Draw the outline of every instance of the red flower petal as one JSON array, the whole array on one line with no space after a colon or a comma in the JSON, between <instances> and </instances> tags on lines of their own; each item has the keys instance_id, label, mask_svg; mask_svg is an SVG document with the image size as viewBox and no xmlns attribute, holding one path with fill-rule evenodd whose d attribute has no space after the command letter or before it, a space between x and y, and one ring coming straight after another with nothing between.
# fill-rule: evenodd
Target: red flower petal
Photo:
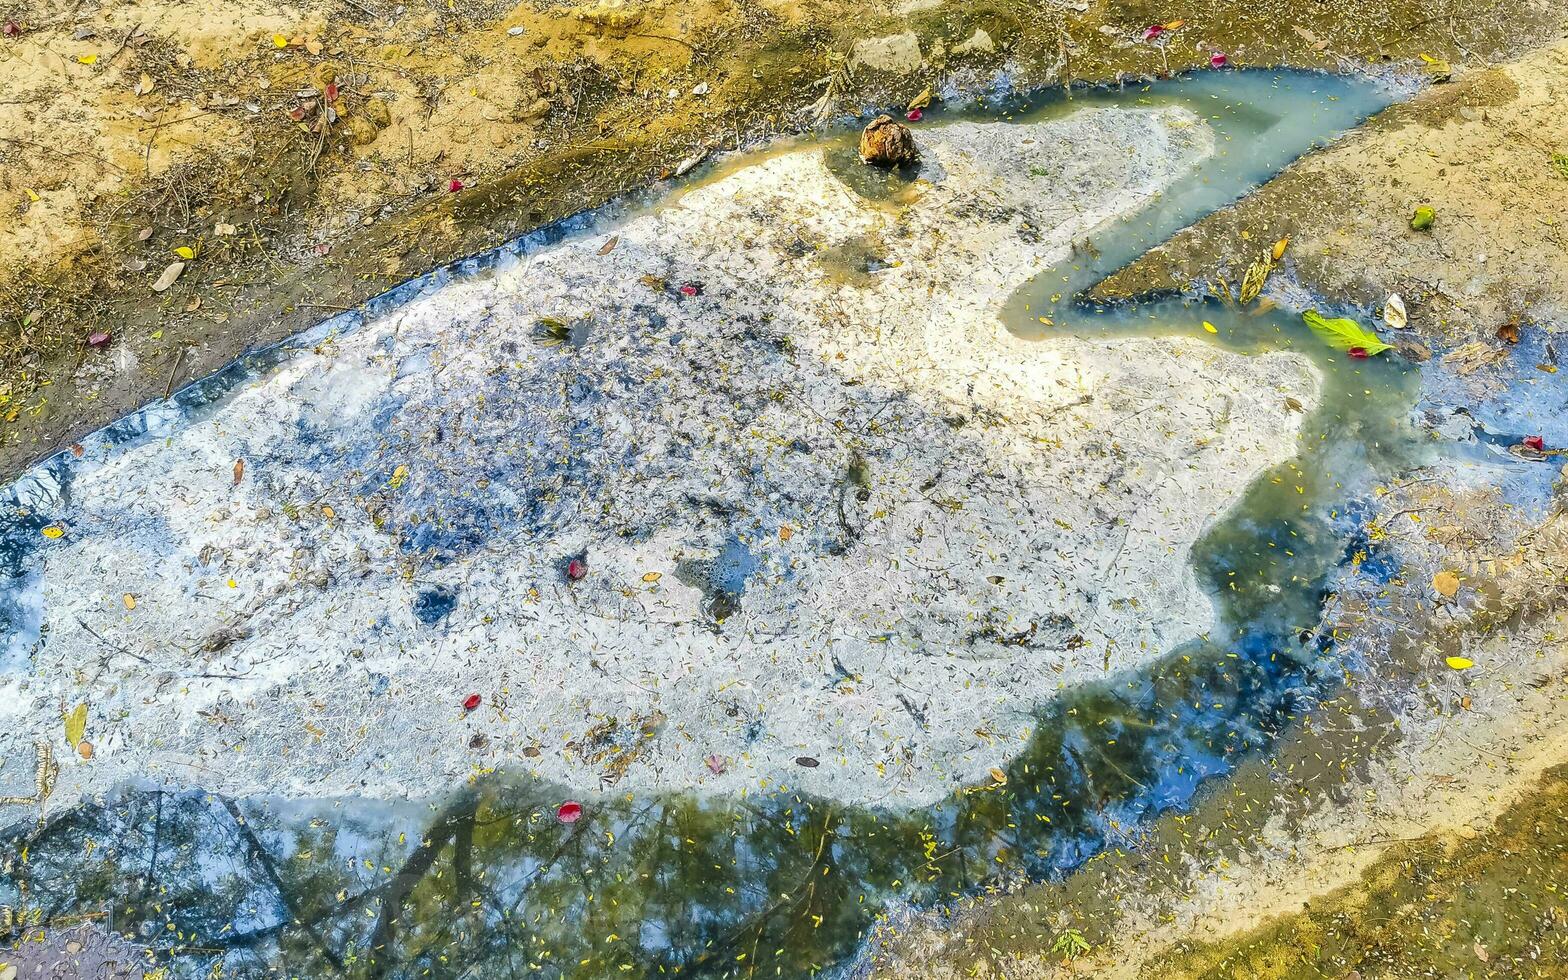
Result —
<instances>
[{"instance_id":1,"label":"red flower petal","mask_svg":"<svg viewBox=\"0 0 1568 980\"><path fill-rule=\"evenodd\" d=\"M921 120L923 116L922 110L918 108L907 111L906 115L906 119L911 122L917 122Z\"/></svg>"},{"instance_id":2,"label":"red flower petal","mask_svg":"<svg viewBox=\"0 0 1568 980\"><path fill-rule=\"evenodd\" d=\"M1165 33L1166 29L1163 24L1153 24L1146 28L1142 35L1144 41L1151 41L1159 37Z\"/></svg>"},{"instance_id":3,"label":"red flower petal","mask_svg":"<svg viewBox=\"0 0 1568 980\"><path fill-rule=\"evenodd\" d=\"M301 106L297 106L289 110L288 115L291 120L297 122L301 122L305 116L306 110Z\"/></svg>"},{"instance_id":4,"label":"red flower petal","mask_svg":"<svg viewBox=\"0 0 1568 980\"><path fill-rule=\"evenodd\" d=\"M1228 63L1228 56L1223 53L1216 53L1211 56L1210 61L1211 68L1217 69L1225 67Z\"/></svg>"},{"instance_id":5,"label":"red flower petal","mask_svg":"<svg viewBox=\"0 0 1568 980\"><path fill-rule=\"evenodd\" d=\"M334 101L338 98L339 90L337 83L334 81L326 85L324 92L325 98L329 101Z\"/></svg>"},{"instance_id":6,"label":"red flower petal","mask_svg":"<svg viewBox=\"0 0 1568 980\"><path fill-rule=\"evenodd\" d=\"M584 560L575 558L568 562L566 572L567 578L572 581L578 581L585 577L587 573L587 566Z\"/></svg>"},{"instance_id":7,"label":"red flower petal","mask_svg":"<svg viewBox=\"0 0 1568 980\"><path fill-rule=\"evenodd\" d=\"M1537 435L1525 437L1521 443L1527 448L1540 452L1545 451L1544 437Z\"/></svg>"},{"instance_id":8,"label":"red flower petal","mask_svg":"<svg viewBox=\"0 0 1568 980\"><path fill-rule=\"evenodd\" d=\"M481 695L475 693L470 695L464 700L463 705L465 711L472 711L476 709L481 705L482 701Z\"/></svg>"},{"instance_id":9,"label":"red flower petal","mask_svg":"<svg viewBox=\"0 0 1568 980\"><path fill-rule=\"evenodd\" d=\"M1351 359L1362 360L1368 359L1369 355L1365 349L1360 347L1352 347L1347 351L1348 355Z\"/></svg>"},{"instance_id":10,"label":"red flower petal","mask_svg":"<svg viewBox=\"0 0 1568 980\"><path fill-rule=\"evenodd\" d=\"M97 331L90 334L87 340L89 346L95 348L101 348L108 345L111 339L111 334L107 331Z\"/></svg>"},{"instance_id":11,"label":"red flower petal","mask_svg":"<svg viewBox=\"0 0 1568 980\"><path fill-rule=\"evenodd\" d=\"M681 285L679 288L681 294L688 297L694 297L702 295L703 290L701 285L697 283L689 282Z\"/></svg>"},{"instance_id":12,"label":"red flower petal","mask_svg":"<svg viewBox=\"0 0 1568 980\"><path fill-rule=\"evenodd\" d=\"M449 182L447 187L448 191L454 193L463 190L465 186L461 180L453 177Z\"/></svg>"},{"instance_id":13,"label":"red flower petal","mask_svg":"<svg viewBox=\"0 0 1568 980\"><path fill-rule=\"evenodd\" d=\"M574 801L566 801L559 806L557 812L558 821L564 824L573 824L582 816L582 808L580 804Z\"/></svg>"}]
</instances>

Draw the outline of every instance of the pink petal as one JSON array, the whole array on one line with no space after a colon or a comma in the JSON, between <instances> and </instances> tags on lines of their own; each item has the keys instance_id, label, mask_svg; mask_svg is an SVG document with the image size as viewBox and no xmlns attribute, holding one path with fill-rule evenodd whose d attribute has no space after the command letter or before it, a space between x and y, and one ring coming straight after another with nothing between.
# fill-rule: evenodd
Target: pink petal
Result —
<instances>
[{"instance_id":1,"label":"pink petal","mask_svg":"<svg viewBox=\"0 0 1568 980\"><path fill-rule=\"evenodd\" d=\"M465 186L461 180L453 177L449 182L447 187L448 191L454 193L463 190Z\"/></svg>"},{"instance_id":2,"label":"pink petal","mask_svg":"<svg viewBox=\"0 0 1568 980\"><path fill-rule=\"evenodd\" d=\"M558 821L564 824L573 824L582 816L582 808L580 804L574 801L566 801L559 806L557 812Z\"/></svg>"},{"instance_id":3,"label":"pink petal","mask_svg":"<svg viewBox=\"0 0 1568 980\"><path fill-rule=\"evenodd\" d=\"M1211 68L1217 69L1225 67L1228 63L1228 56L1223 53L1216 53L1211 56L1210 61Z\"/></svg>"},{"instance_id":4,"label":"pink petal","mask_svg":"<svg viewBox=\"0 0 1568 980\"><path fill-rule=\"evenodd\" d=\"M1142 36L1144 41L1151 41L1159 37L1165 33L1165 27L1161 24L1152 24L1144 31Z\"/></svg>"},{"instance_id":5,"label":"pink petal","mask_svg":"<svg viewBox=\"0 0 1568 980\"><path fill-rule=\"evenodd\" d=\"M481 695L475 693L470 695L463 701L463 707L465 711L472 711L477 709L481 705L482 701Z\"/></svg>"},{"instance_id":6,"label":"pink petal","mask_svg":"<svg viewBox=\"0 0 1568 980\"><path fill-rule=\"evenodd\" d=\"M95 348L101 348L108 345L111 339L111 334L106 331L98 331L90 334L87 341L89 346Z\"/></svg>"},{"instance_id":7,"label":"pink petal","mask_svg":"<svg viewBox=\"0 0 1568 980\"><path fill-rule=\"evenodd\" d=\"M1360 347L1351 347L1346 354L1352 359L1363 360L1368 359L1369 355L1365 349Z\"/></svg>"},{"instance_id":8,"label":"pink petal","mask_svg":"<svg viewBox=\"0 0 1568 980\"><path fill-rule=\"evenodd\" d=\"M907 111L906 115L906 119L911 122L917 122L921 120L923 116L922 110L918 108Z\"/></svg>"},{"instance_id":9,"label":"pink petal","mask_svg":"<svg viewBox=\"0 0 1568 980\"><path fill-rule=\"evenodd\" d=\"M710 771L715 775L723 773L727 767L725 759L717 754L707 756L705 762Z\"/></svg>"},{"instance_id":10,"label":"pink petal","mask_svg":"<svg viewBox=\"0 0 1568 980\"><path fill-rule=\"evenodd\" d=\"M574 558L568 564L566 572L567 578L572 581L578 581L585 577L587 573L587 567L585 562L581 559Z\"/></svg>"}]
</instances>

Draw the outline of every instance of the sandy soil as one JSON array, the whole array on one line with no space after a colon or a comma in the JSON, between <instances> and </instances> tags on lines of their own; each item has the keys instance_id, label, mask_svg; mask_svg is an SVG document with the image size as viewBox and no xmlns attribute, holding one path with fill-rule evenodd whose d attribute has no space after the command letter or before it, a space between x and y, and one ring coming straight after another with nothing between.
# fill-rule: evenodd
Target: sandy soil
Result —
<instances>
[{"instance_id":1,"label":"sandy soil","mask_svg":"<svg viewBox=\"0 0 1568 980\"><path fill-rule=\"evenodd\" d=\"M1310 6L1206 0L1182 7L1182 25L1151 45L1140 38L1148 24L1173 22L1168 5L1147 3L1048 6L1009 0L989 4L804 2L428 4L405 7L347 1L286 5L236 0L197 5L108 1L67 10L45 3L0 6L0 88L0 190L12 203L0 216L0 476L9 476L77 436L216 368L247 347L274 341L414 275L646 182L711 148L733 147L862 107L903 103L925 87L970 91L996 77L1020 86L1147 76L1207 63L1220 50L1234 63L1420 71L1419 53L1458 63L1504 58L1550 37L1562 20L1558 0L1522 5L1337 2ZM150 288L174 260L186 262L182 276L162 293ZM111 335L104 347L87 346L94 332ZM315 125L329 107L336 121Z\"/></svg>"}]
</instances>

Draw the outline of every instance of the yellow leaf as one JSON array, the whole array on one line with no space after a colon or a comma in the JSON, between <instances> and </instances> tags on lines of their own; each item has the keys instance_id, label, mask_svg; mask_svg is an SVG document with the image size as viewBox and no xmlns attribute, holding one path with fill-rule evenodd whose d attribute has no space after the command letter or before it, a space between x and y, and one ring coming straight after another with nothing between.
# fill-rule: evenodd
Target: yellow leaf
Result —
<instances>
[{"instance_id":1,"label":"yellow leaf","mask_svg":"<svg viewBox=\"0 0 1568 980\"><path fill-rule=\"evenodd\" d=\"M1468 658L1457 656L1451 656L1446 658L1446 664L1451 668L1457 670L1462 670L1470 668L1474 666L1474 662Z\"/></svg>"},{"instance_id":2,"label":"yellow leaf","mask_svg":"<svg viewBox=\"0 0 1568 980\"><path fill-rule=\"evenodd\" d=\"M1007 781L1006 773L1001 769L996 767L989 768L989 774L994 782L998 784L1005 784Z\"/></svg>"},{"instance_id":3,"label":"yellow leaf","mask_svg":"<svg viewBox=\"0 0 1568 980\"><path fill-rule=\"evenodd\" d=\"M176 255L185 260L193 260L195 257L195 251L189 246L179 246L173 250Z\"/></svg>"},{"instance_id":4,"label":"yellow leaf","mask_svg":"<svg viewBox=\"0 0 1568 980\"><path fill-rule=\"evenodd\" d=\"M648 572L642 576L642 581L648 583L653 583L658 581L662 577L662 573L654 571L656 572Z\"/></svg>"},{"instance_id":5,"label":"yellow leaf","mask_svg":"<svg viewBox=\"0 0 1568 980\"><path fill-rule=\"evenodd\" d=\"M395 468L388 485L393 489L399 489L406 480L409 471L407 466L401 464Z\"/></svg>"},{"instance_id":6,"label":"yellow leaf","mask_svg":"<svg viewBox=\"0 0 1568 980\"><path fill-rule=\"evenodd\" d=\"M69 712L62 713L66 739L74 748L84 740L87 718L88 706L85 702L77 706Z\"/></svg>"},{"instance_id":7,"label":"yellow leaf","mask_svg":"<svg viewBox=\"0 0 1568 980\"><path fill-rule=\"evenodd\" d=\"M1205 331L1211 334L1217 334L1217 329L1213 324L1208 321L1203 321L1202 326Z\"/></svg>"},{"instance_id":8,"label":"yellow leaf","mask_svg":"<svg viewBox=\"0 0 1568 980\"><path fill-rule=\"evenodd\" d=\"M125 593L122 598L122 602L127 610L134 610L137 605L137 599L132 593Z\"/></svg>"},{"instance_id":9,"label":"yellow leaf","mask_svg":"<svg viewBox=\"0 0 1568 980\"><path fill-rule=\"evenodd\" d=\"M30 202L38 202L40 198L37 192L30 188L24 188L24 192L28 198Z\"/></svg>"},{"instance_id":10,"label":"yellow leaf","mask_svg":"<svg viewBox=\"0 0 1568 980\"><path fill-rule=\"evenodd\" d=\"M1184 19L1177 19L1163 25L1166 30L1171 31L1179 30L1185 23Z\"/></svg>"},{"instance_id":11,"label":"yellow leaf","mask_svg":"<svg viewBox=\"0 0 1568 980\"><path fill-rule=\"evenodd\" d=\"M96 63L98 59L98 54L88 54L86 55L79 55L76 60L83 65L92 65Z\"/></svg>"},{"instance_id":12,"label":"yellow leaf","mask_svg":"<svg viewBox=\"0 0 1568 980\"><path fill-rule=\"evenodd\" d=\"M1290 236L1285 236L1280 239L1274 244L1271 255L1274 261L1277 262L1281 260L1287 249L1290 242Z\"/></svg>"},{"instance_id":13,"label":"yellow leaf","mask_svg":"<svg viewBox=\"0 0 1568 980\"><path fill-rule=\"evenodd\" d=\"M1453 598L1457 593L1460 582L1457 573L1445 570L1435 574L1432 579L1432 589L1445 598Z\"/></svg>"},{"instance_id":14,"label":"yellow leaf","mask_svg":"<svg viewBox=\"0 0 1568 980\"><path fill-rule=\"evenodd\" d=\"M56 525L51 525L42 529L41 533L45 537L51 539L57 539L63 536L64 532L63 528Z\"/></svg>"},{"instance_id":15,"label":"yellow leaf","mask_svg":"<svg viewBox=\"0 0 1568 980\"><path fill-rule=\"evenodd\" d=\"M282 49L287 47L289 43L288 38L284 35L275 33L272 37L272 42L275 48Z\"/></svg>"}]
</instances>

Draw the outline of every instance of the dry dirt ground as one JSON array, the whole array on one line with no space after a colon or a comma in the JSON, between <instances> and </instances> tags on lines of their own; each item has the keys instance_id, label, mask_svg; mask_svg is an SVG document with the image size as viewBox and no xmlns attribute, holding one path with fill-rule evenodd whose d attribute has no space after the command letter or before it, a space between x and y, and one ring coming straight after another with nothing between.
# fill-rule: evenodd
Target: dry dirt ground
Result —
<instances>
[{"instance_id":1,"label":"dry dirt ground","mask_svg":"<svg viewBox=\"0 0 1568 980\"><path fill-rule=\"evenodd\" d=\"M1014 87L1138 78L1204 65L1221 50L1236 64L1420 71L1422 54L1461 66L1511 58L1560 32L1562 0L1415 3L1344 0L1307 6L1274 2L984 3L743 0L554 2L332 0L288 5L260 0L52 2L0 4L0 356L0 476L9 476L81 434L218 367L246 348L269 343L420 273L651 181L695 157L911 98L925 86L972 91L996 79ZM1140 40L1148 24L1183 22L1156 46ZM177 261L184 266L171 286L153 289Z\"/></svg>"}]
</instances>

